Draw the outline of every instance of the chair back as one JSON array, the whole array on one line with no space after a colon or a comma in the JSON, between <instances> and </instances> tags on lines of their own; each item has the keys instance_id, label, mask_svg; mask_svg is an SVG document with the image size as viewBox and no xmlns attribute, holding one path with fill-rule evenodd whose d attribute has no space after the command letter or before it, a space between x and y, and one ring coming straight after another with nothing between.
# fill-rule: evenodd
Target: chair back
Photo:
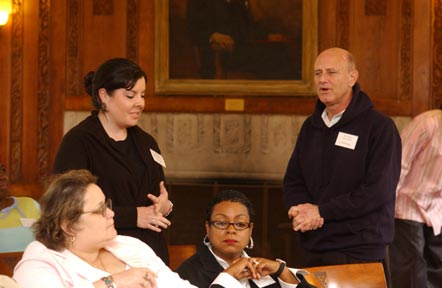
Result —
<instances>
[{"instance_id":1,"label":"chair back","mask_svg":"<svg viewBox=\"0 0 442 288\"><path fill-rule=\"evenodd\" d=\"M0 274L10 276L12 276L15 265L19 262L22 257L23 253L23 252L19 251L21 252L8 252L0 253Z\"/></svg>"},{"instance_id":2,"label":"chair back","mask_svg":"<svg viewBox=\"0 0 442 288\"><path fill-rule=\"evenodd\" d=\"M311 273L305 277L308 282L320 288L334 287L345 288L352 288L356 287L361 288L386 288L387 286L385 275L382 263L363 263L359 264L349 264L339 265L323 266L303 268L304 269Z\"/></svg>"},{"instance_id":3,"label":"chair back","mask_svg":"<svg viewBox=\"0 0 442 288\"><path fill-rule=\"evenodd\" d=\"M20 287L13 279L8 276L4 275L0 275L0 288L20 288Z\"/></svg>"},{"instance_id":4,"label":"chair back","mask_svg":"<svg viewBox=\"0 0 442 288\"><path fill-rule=\"evenodd\" d=\"M190 257L191 256L196 253L196 245L170 245L168 246L169 258L169 267L173 270L174 270L179 267L183 261Z\"/></svg>"}]
</instances>

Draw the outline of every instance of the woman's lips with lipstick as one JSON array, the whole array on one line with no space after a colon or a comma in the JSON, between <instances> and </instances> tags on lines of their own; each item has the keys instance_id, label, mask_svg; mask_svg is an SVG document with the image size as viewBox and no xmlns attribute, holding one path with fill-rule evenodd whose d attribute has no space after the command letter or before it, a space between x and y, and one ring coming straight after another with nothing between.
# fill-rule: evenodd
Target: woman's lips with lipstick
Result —
<instances>
[{"instance_id":1,"label":"woman's lips with lipstick","mask_svg":"<svg viewBox=\"0 0 442 288\"><path fill-rule=\"evenodd\" d=\"M232 245L237 243L239 242L233 239L229 239L222 241L225 242L227 244Z\"/></svg>"}]
</instances>

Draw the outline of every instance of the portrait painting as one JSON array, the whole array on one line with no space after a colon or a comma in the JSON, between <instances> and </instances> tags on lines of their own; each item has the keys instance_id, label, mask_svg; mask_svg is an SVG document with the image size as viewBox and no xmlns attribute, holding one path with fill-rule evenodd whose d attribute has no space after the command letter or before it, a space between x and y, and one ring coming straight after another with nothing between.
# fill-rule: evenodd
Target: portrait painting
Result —
<instances>
[{"instance_id":1,"label":"portrait painting","mask_svg":"<svg viewBox=\"0 0 442 288\"><path fill-rule=\"evenodd\" d=\"M156 58L155 83L156 93L174 94L178 93L191 94L284 95L305 95L313 92L312 88L313 62L317 52L317 0L156 0L156 21L155 52Z\"/></svg>"}]
</instances>

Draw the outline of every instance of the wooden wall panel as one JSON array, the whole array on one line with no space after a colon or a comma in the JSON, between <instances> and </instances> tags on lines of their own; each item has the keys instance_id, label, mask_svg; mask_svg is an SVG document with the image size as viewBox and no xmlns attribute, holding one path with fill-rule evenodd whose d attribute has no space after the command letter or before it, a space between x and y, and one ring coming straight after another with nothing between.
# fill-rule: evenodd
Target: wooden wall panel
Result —
<instances>
[{"instance_id":1,"label":"wooden wall panel","mask_svg":"<svg viewBox=\"0 0 442 288\"><path fill-rule=\"evenodd\" d=\"M387 1L373 0L319 0L319 46L320 50L330 47L337 46L349 49L357 58L362 88L372 97L378 109L390 115L404 116L413 115L428 109L429 105L424 106L422 100L430 97L430 90L420 90L428 86L420 74L413 73L417 63L413 60L427 57L430 47L422 43L428 43L428 34L415 34L416 30L423 33L421 27L430 31L431 18L429 14L432 8L431 1L425 1L425 5L415 0L391 0ZM113 23L120 23L123 28L115 31L115 39L121 39L121 33L126 33L126 38L138 43L138 62L148 73L150 80L148 84L147 110L162 112L224 112L225 96L162 96L153 94L154 34L154 24L153 1L139 1L138 30L135 34L128 19L124 24L124 12L117 15L108 15L113 22L100 22L97 15L91 17L88 5L84 5L83 10L84 19L99 26L115 27ZM316 98L288 97L239 97L245 99L245 113L273 113L310 114ZM80 34L88 31L88 37L99 43L91 46L88 40L80 38L78 45L90 47L98 54L101 49L100 43L110 39L109 35L98 35L100 29L92 30L83 27ZM82 92L74 97L67 97L65 107L69 110L90 110L90 99ZM104 59L96 55L90 57L86 55L80 59L82 63L93 63L95 59ZM130 1L123 1L122 7L129 11L135 5ZM114 47L107 55L118 56L122 47ZM429 69L430 61L419 63L420 69ZM126 57L135 54L130 51L126 51ZM413 90L415 86L420 87L419 91ZM127 49L134 46L128 44ZM87 69L83 69L84 74Z\"/></svg>"},{"instance_id":2,"label":"wooden wall panel","mask_svg":"<svg viewBox=\"0 0 442 288\"><path fill-rule=\"evenodd\" d=\"M138 62L149 76L147 87L146 110L158 112L204 112L211 113L224 111L225 96L154 96L154 36L155 26L154 1L150 0L13 0L13 14L8 24L0 29L0 118L0 161L6 164L9 172L12 194L40 197L45 179L51 172L54 158L63 134L63 110L91 110L90 98L84 92L82 81L84 75L106 59L113 57L127 57ZM337 46L349 49L357 58L362 88L372 97L377 108L392 116L412 116L442 104L442 57L442 0L319 0L319 49ZM247 193L259 209L261 226L255 230L258 251L267 256L285 258L297 265L291 258L294 241L280 202L280 186L254 185L237 185L238 189ZM202 187L194 183L188 186L171 181L170 194L177 199L176 222L168 235L179 244L189 240L184 233L185 224L193 233L192 241L199 242L203 232L198 219L178 207L189 207L185 195L193 191L199 197L196 203L202 210L208 197L222 187L214 182ZM314 97L252 97L244 97L246 113L310 114L316 101ZM229 182L228 187L236 186Z\"/></svg>"},{"instance_id":3,"label":"wooden wall panel","mask_svg":"<svg viewBox=\"0 0 442 288\"><path fill-rule=\"evenodd\" d=\"M416 115L426 110L431 109L438 108L442 102L434 101L431 83L434 76L431 73L432 68L438 61L438 54L433 52L433 43L440 39L441 33L439 29L436 29L436 25L442 25L441 13L438 17L433 17L433 10L440 10L441 4L434 1L417 1L413 3L414 7L414 21L412 24L412 52L410 53L413 60L411 69L413 74L411 109L411 115Z\"/></svg>"},{"instance_id":4,"label":"wooden wall panel","mask_svg":"<svg viewBox=\"0 0 442 288\"><path fill-rule=\"evenodd\" d=\"M59 48L53 43L59 43L57 38L65 34L65 30L59 27L63 33L54 33L52 20L59 21L54 16L59 15L52 10L50 0L33 1L29 0L14 0L12 17L7 26L1 28L2 46L0 57L2 61L2 80L1 89L7 97L1 97L2 115L8 119L1 122L1 161L6 164L13 193L19 193L39 199L41 192L40 186L51 172L54 155L54 145L58 146L62 133L63 126L62 115L64 107L64 96L56 93L57 84L53 85L54 75L58 75L57 66L64 64L53 62L59 52L51 53L54 48ZM29 191L23 191L27 187L31 187ZM59 59L65 60L64 56Z\"/></svg>"},{"instance_id":5,"label":"wooden wall panel","mask_svg":"<svg viewBox=\"0 0 442 288\"><path fill-rule=\"evenodd\" d=\"M63 134L63 121L62 121L64 113L64 101L66 94L66 85L67 50L67 27L66 14L67 1L51 1L50 33L49 40L50 41L49 68L48 66L50 80L49 91L50 96L48 112L48 127L49 131L48 136L48 154L49 174L52 170L52 163L54 163L55 155L61 141Z\"/></svg>"},{"instance_id":6,"label":"wooden wall panel","mask_svg":"<svg viewBox=\"0 0 442 288\"><path fill-rule=\"evenodd\" d=\"M23 12L25 16L23 23L23 78L22 83L23 87L22 94L21 113L20 117L22 121L21 132L21 136L18 140L21 146L20 162L21 172L18 178L13 178L13 182L22 181L26 179L33 182L38 181L37 174L38 176L39 165L37 157L37 147L38 143L37 137L39 117L38 112L38 93L40 77L39 76L39 67L38 58L40 46L39 36L41 27L41 22L39 16L39 1L27 1L23 0ZM26 49L26 47L35 47L35 49Z\"/></svg>"},{"instance_id":7,"label":"wooden wall panel","mask_svg":"<svg viewBox=\"0 0 442 288\"><path fill-rule=\"evenodd\" d=\"M6 112L1 116L0 144L1 160L6 163L13 183L41 183L50 171L63 131L63 110L91 110L90 98L84 93L82 81L84 75L106 59L113 57L127 57L137 61L149 75L146 110L158 112L224 112L226 96L164 96L154 95L154 1L144 0L105 1L101 0L73 0L61 1L39 0L13 0L13 14L9 23L0 30L1 47L0 88L9 97L0 99L0 109ZM440 88L442 64L438 56L441 49L442 0L319 0L319 50L338 45L349 49L357 57L362 88L371 96L378 109L392 116L412 116L442 103ZM239 97L244 99L246 113L311 114L316 97Z\"/></svg>"},{"instance_id":8,"label":"wooden wall panel","mask_svg":"<svg viewBox=\"0 0 442 288\"><path fill-rule=\"evenodd\" d=\"M126 57L126 21L127 1L114 1L112 7L107 9L99 8L98 7L103 7L100 2L112 2L113 1L95 1L83 1L82 10L80 13L84 23L80 26L81 56L79 59L83 69L80 74L81 78L88 72L96 69L97 66L109 58L118 57ZM81 80L81 91L84 91ZM99 2L97 5L94 5L95 2ZM94 6L98 6L94 10Z\"/></svg>"},{"instance_id":9,"label":"wooden wall panel","mask_svg":"<svg viewBox=\"0 0 442 288\"><path fill-rule=\"evenodd\" d=\"M431 74L431 82L432 96L430 100L433 107L440 107L442 104L442 57L439 55L442 55L442 0L434 0L433 3L432 16L434 19L434 24L432 28L433 38L432 49L431 53L428 53L433 61L432 69Z\"/></svg>"},{"instance_id":10,"label":"wooden wall panel","mask_svg":"<svg viewBox=\"0 0 442 288\"><path fill-rule=\"evenodd\" d=\"M360 73L360 77L359 81L363 90L367 92L370 96L376 99L398 99L400 94L400 72L401 40L401 21L397 21L401 15L399 2L408 2L407 1L388 1L388 7L377 14L371 13L366 8L364 1L350 1L349 36L350 41L348 49L355 55ZM410 90L406 98L410 98ZM410 48L411 43L407 43Z\"/></svg>"},{"instance_id":11,"label":"wooden wall panel","mask_svg":"<svg viewBox=\"0 0 442 288\"><path fill-rule=\"evenodd\" d=\"M0 49L0 89L1 93L0 100L0 163L4 163L7 164L9 160L10 148L9 144L10 126L10 104L11 98L8 96L11 95L11 88L9 80L9 77L11 69L11 58L7 56L11 54L11 29L12 25L10 20L6 25L0 28Z\"/></svg>"},{"instance_id":12,"label":"wooden wall panel","mask_svg":"<svg viewBox=\"0 0 442 288\"><path fill-rule=\"evenodd\" d=\"M264 182L252 182L233 180L216 181L216 180L195 182L194 178L188 181L178 180L170 180L167 185L170 196L176 207L172 215L173 225L168 229L166 234L171 245L186 244L197 244L201 243L206 233L204 223L206 215L206 209L207 205L214 195L222 190L229 189L234 189L242 192L250 199L254 206L256 215L255 222L256 223L253 229L254 249L246 252L252 255L257 255L271 259L278 258L292 260L294 257L285 254L278 228L278 224L289 222L282 202L281 187L280 183ZM189 194L192 200L191 204L189 202ZM190 205L191 209L185 208Z\"/></svg>"},{"instance_id":13,"label":"wooden wall panel","mask_svg":"<svg viewBox=\"0 0 442 288\"><path fill-rule=\"evenodd\" d=\"M14 13L13 13L11 21L12 28L11 43L11 54L6 56L10 56L11 60L11 68L9 77L7 79L10 84L11 90L10 99L10 112L9 116L11 121L10 126L9 144L10 149L7 162L8 168L7 168L10 174L9 179L13 182L20 177L21 173L22 151L21 143L23 122L22 117L23 111L22 102L24 87L23 82L24 44L24 14L22 1L14 1L13 8Z\"/></svg>"}]
</instances>

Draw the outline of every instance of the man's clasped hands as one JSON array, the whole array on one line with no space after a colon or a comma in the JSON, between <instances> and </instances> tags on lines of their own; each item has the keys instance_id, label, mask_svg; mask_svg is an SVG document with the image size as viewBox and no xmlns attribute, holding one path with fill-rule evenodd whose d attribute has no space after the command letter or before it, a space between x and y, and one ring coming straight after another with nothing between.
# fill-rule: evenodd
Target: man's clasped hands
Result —
<instances>
[{"instance_id":1,"label":"man's clasped hands","mask_svg":"<svg viewBox=\"0 0 442 288\"><path fill-rule=\"evenodd\" d=\"M293 231L299 231L304 232L318 229L322 227L324 223L324 219L320 215L318 206L308 203L302 204L291 207L288 212L288 217L292 219Z\"/></svg>"}]
</instances>

